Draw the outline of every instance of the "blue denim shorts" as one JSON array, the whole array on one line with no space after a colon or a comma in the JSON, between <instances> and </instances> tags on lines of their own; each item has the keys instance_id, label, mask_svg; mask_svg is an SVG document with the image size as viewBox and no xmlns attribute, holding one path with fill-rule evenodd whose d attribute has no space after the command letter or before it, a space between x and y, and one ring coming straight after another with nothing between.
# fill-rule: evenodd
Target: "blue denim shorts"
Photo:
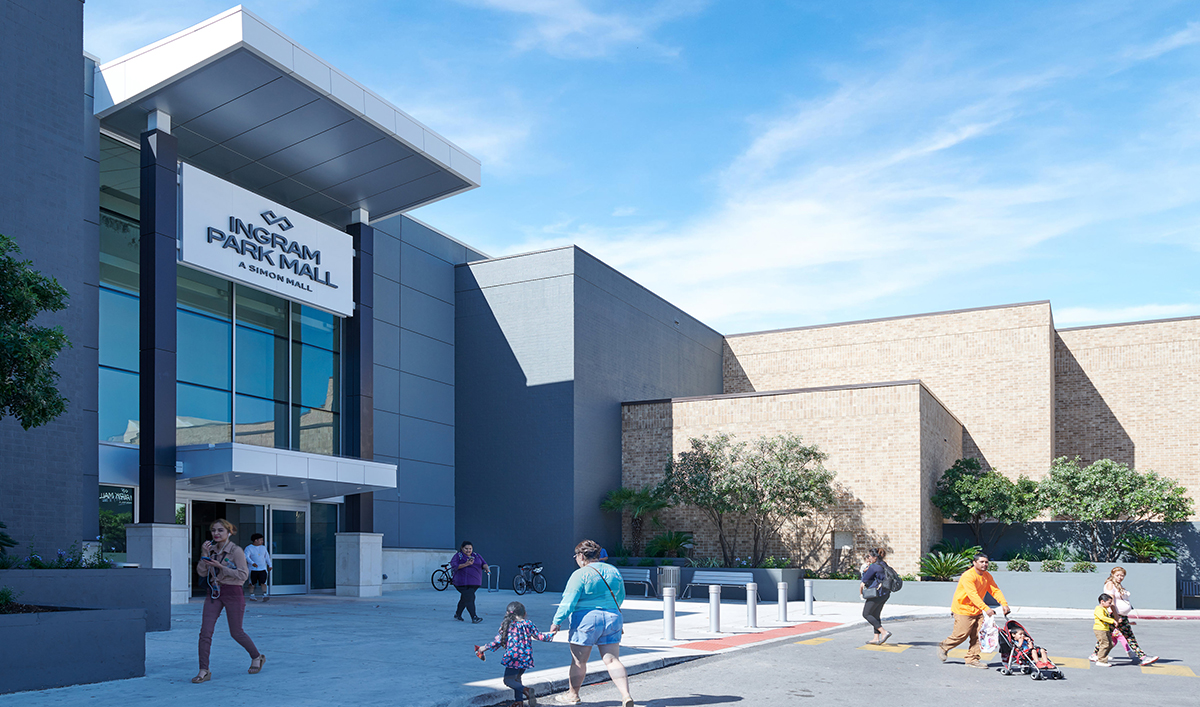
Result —
<instances>
[{"instance_id":1,"label":"blue denim shorts","mask_svg":"<svg viewBox=\"0 0 1200 707\"><path fill-rule=\"evenodd\" d=\"M621 614L600 609L590 609L573 612L569 618L569 643L576 645L600 645L619 644L623 629L623 620Z\"/></svg>"}]
</instances>

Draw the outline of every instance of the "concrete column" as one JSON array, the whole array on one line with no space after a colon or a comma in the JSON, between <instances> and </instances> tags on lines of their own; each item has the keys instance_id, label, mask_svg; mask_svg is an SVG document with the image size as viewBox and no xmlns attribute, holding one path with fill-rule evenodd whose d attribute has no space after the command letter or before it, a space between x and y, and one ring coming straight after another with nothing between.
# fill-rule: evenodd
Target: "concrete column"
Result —
<instances>
[{"instance_id":1,"label":"concrete column","mask_svg":"<svg viewBox=\"0 0 1200 707\"><path fill-rule=\"evenodd\" d=\"M189 527L184 525L153 523L126 524L127 561L138 564L141 568L169 569L171 573L171 604L186 604L191 594L190 584L193 567L189 565Z\"/></svg>"},{"instance_id":2,"label":"concrete column","mask_svg":"<svg viewBox=\"0 0 1200 707\"><path fill-rule=\"evenodd\" d=\"M336 533L336 596L377 597L382 595L383 556L382 545L383 535L375 533Z\"/></svg>"},{"instance_id":3,"label":"concrete column","mask_svg":"<svg viewBox=\"0 0 1200 707\"><path fill-rule=\"evenodd\" d=\"M374 230L367 222L367 213L361 209L355 211L356 222L349 225L346 230L352 236L356 255L353 274L353 290L356 307L354 316L345 319L345 401L343 454L362 459L373 459L373 347L373 279L374 275L373 256ZM374 532L373 513L373 493L364 493L345 496L346 528L350 532L369 533Z\"/></svg>"},{"instance_id":4,"label":"concrete column","mask_svg":"<svg viewBox=\"0 0 1200 707\"><path fill-rule=\"evenodd\" d=\"M176 328L176 292L178 181L177 138L156 127L141 134L140 171L140 347L139 520L143 523L173 524L175 515L176 408L177 349ZM170 121L161 112L154 112L150 126L169 126Z\"/></svg>"}]
</instances>

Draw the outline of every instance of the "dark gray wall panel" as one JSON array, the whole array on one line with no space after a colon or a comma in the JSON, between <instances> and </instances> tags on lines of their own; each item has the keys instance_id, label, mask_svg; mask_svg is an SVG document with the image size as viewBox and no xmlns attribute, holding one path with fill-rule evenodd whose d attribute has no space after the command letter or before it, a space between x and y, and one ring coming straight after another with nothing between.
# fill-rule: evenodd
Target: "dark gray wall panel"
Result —
<instances>
[{"instance_id":1,"label":"dark gray wall panel","mask_svg":"<svg viewBox=\"0 0 1200 707\"><path fill-rule=\"evenodd\" d=\"M399 479L398 496L400 500L406 502L448 506L454 504L454 467L450 465L435 464L402 459L399 463Z\"/></svg>"},{"instance_id":2,"label":"dark gray wall panel","mask_svg":"<svg viewBox=\"0 0 1200 707\"><path fill-rule=\"evenodd\" d=\"M399 503L398 507L399 511L399 532L400 546L419 548L444 548L457 546L458 542L454 539L455 507L407 503ZM490 560L490 556L485 553L484 558Z\"/></svg>"},{"instance_id":3,"label":"dark gray wall panel","mask_svg":"<svg viewBox=\"0 0 1200 707\"><path fill-rule=\"evenodd\" d=\"M37 269L56 278L70 293L70 306L64 311L41 318L40 324L61 325L74 346L62 353L55 367L60 374L59 388L69 400L67 413L48 425L25 432L12 417L0 422L0 515L23 552L35 536L39 551L50 552L96 536L98 459L95 402L97 381L96 286L98 279L98 213L83 210L97 199L86 191L97 183L86 172L96 170L95 154L86 151L85 130L96 130L94 121L85 117L85 88L82 49L82 2L71 1L9 0L0 12L0 194L0 232L14 239ZM94 135L86 144L95 145Z\"/></svg>"},{"instance_id":4,"label":"dark gray wall panel","mask_svg":"<svg viewBox=\"0 0 1200 707\"><path fill-rule=\"evenodd\" d=\"M401 281L407 286L448 303L454 304L454 266L409 244L403 244L401 248L402 255L401 264Z\"/></svg>"},{"instance_id":5,"label":"dark gray wall panel","mask_svg":"<svg viewBox=\"0 0 1200 707\"><path fill-rule=\"evenodd\" d=\"M377 362L374 369L374 402L376 410L396 413L400 413L400 374L397 369L381 365ZM396 330L397 342L398 340L398 330Z\"/></svg>"},{"instance_id":6,"label":"dark gray wall panel","mask_svg":"<svg viewBox=\"0 0 1200 707\"><path fill-rule=\"evenodd\" d=\"M401 371L451 384L455 384L455 347L445 342L435 340L417 333L401 329L400 334L400 347L403 352L400 364Z\"/></svg>"},{"instance_id":7,"label":"dark gray wall panel","mask_svg":"<svg viewBox=\"0 0 1200 707\"><path fill-rule=\"evenodd\" d=\"M400 524L399 520L400 504L393 498L381 497L380 493L375 493L373 506L374 518L374 532L383 533L383 546L388 547L395 547L400 546Z\"/></svg>"},{"instance_id":8,"label":"dark gray wall panel","mask_svg":"<svg viewBox=\"0 0 1200 707\"><path fill-rule=\"evenodd\" d=\"M400 303L401 317L400 324L403 328L449 344L454 344L454 305L405 286L402 290Z\"/></svg>"},{"instance_id":9,"label":"dark gray wall panel","mask_svg":"<svg viewBox=\"0 0 1200 707\"><path fill-rule=\"evenodd\" d=\"M401 348L401 329L396 325L380 321L377 316L375 324L374 337L374 362L377 366L384 366L399 370L401 358L400 354Z\"/></svg>"},{"instance_id":10,"label":"dark gray wall panel","mask_svg":"<svg viewBox=\"0 0 1200 707\"><path fill-rule=\"evenodd\" d=\"M404 459L429 462L454 466L455 459L454 436L455 428L451 425L442 424L405 416L399 416L400 437L399 448L399 456Z\"/></svg>"},{"instance_id":11,"label":"dark gray wall panel","mask_svg":"<svg viewBox=\"0 0 1200 707\"><path fill-rule=\"evenodd\" d=\"M454 387L451 385L406 373L400 373L399 389L401 406L400 411L404 415L448 425L454 425Z\"/></svg>"},{"instance_id":12,"label":"dark gray wall panel","mask_svg":"<svg viewBox=\"0 0 1200 707\"><path fill-rule=\"evenodd\" d=\"M401 417L397 414L377 410L375 414L374 427L374 446L376 454L391 457L400 457L399 440L401 425Z\"/></svg>"},{"instance_id":13,"label":"dark gray wall panel","mask_svg":"<svg viewBox=\"0 0 1200 707\"><path fill-rule=\"evenodd\" d=\"M401 240L451 264L458 264L466 261L466 247L462 244L439 233L430 228L407 217L401 217Z\"/></svg>"},{"instance_id":14,"label":"dark gray wall panel","mask_svg":"<svg viewBox=\"0 0 1200 707\"><path fill-rule=\"evenodd\" d=\"M377 229L374 247L374 270L377 275L399 282L401 278L400 241L394 237Z\"/></svg>"},{"instance_id":15,"label":"dark gray wall panel","mask_svg":"<svg viewBox=\"0 0 1200 707\"><path fill-rule=\"evenodd\" d=\"M388 278L376 275L374 282L374 307L376 320L395 325L400 325L400 285L395 281Z\"/></svg>"}]
</instances>

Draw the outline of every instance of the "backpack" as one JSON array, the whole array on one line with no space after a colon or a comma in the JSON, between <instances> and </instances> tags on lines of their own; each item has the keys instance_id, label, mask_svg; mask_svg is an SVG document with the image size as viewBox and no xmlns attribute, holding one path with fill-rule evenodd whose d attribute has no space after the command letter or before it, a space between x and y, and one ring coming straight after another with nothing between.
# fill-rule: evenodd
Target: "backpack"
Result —
<instances>
[{"instance_id":1,"label":"backpack","mask_svg":"<svg viewBox=\"0 0 1200 707\"><path fill-rule=\"evenodd\" d=\"M891 594L901 590L903 586L903 581L895 570L881 560L880 564L883 570L884 576L878 583L886 588Z\"/></svg>"}]
</instances>

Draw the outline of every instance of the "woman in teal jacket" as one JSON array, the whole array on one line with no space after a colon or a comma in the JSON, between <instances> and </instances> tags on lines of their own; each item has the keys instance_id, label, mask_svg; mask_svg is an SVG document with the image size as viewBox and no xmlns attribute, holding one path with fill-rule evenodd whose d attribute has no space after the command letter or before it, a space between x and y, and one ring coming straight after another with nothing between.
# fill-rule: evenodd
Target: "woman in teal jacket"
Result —
<instances>
[{"instance_id":1,"label":"woman in teal jacket","mask_svg":"<svg viewBox=\"0 0 1200 707\"><path fill-rule=\"evenodd\" d=\"M611 565L600 561L601 547L595 541L585 540L576 545L574 558L579 567L569 578L551 626L551 631L558 631L565 622L569 629L569 639L572 661L569 671L569 690L555 700L560 704L577 704L581 701L579 691L586 674L586 665L593 646L597 646L613 683L621 693L624 707L634 707L634 701L630 695L626 670L619 658L619 643L624 628L620 607L625 598L624 584L618 570Z\"/></svg>"}]
</instances>

